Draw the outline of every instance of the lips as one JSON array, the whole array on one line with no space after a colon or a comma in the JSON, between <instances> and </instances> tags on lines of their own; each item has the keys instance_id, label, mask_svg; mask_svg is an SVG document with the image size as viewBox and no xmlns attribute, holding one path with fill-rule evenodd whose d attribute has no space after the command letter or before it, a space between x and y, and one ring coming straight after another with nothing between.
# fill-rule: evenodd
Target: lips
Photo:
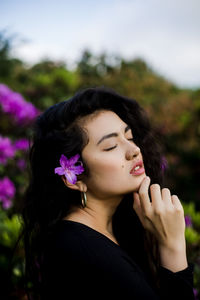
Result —
<instances>
[{"instance_id":1,"label":"lips","mask_svg":"<svg viewBox=\"0 0 200 300\"><path fill-rule=\"evenodd\" d=\"M135 175L140 175L144 173L145 171L142 159L141 161L136 162L130 172L130 174Z\"/></svg>"}]
</instances>

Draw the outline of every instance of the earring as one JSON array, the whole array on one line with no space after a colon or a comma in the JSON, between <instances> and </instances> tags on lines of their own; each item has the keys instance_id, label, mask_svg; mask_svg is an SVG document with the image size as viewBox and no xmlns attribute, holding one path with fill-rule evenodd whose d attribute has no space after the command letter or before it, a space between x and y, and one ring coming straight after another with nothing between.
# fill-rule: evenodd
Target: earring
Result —
<instances>
[{"instance_id":1,"label":"earring","mask_svg":"<svg viewBox=\"0 0 200 300\"><path fill-rule=\"evenodd\" d=\"M87 204L87 199L86 192L81 192L81 199L82 207L85 208Z\"/></svg>"}]
</instances>

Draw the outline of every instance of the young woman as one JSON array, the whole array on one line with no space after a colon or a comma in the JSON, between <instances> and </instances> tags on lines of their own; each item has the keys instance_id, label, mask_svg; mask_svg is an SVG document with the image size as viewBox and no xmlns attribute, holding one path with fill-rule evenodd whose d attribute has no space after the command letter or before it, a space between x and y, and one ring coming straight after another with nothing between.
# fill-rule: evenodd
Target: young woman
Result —
<instances>
[{"instance_id":1,"label":"young woman","mask_svg":"<svg viewBox=\"0 0 200 300\"><path fill-rule=\"evenodd\" d=\"M172 195L169 189L163 187L162 155L145 112L136 101L119 95L113 91L105 88L89 88L78 93L70 99L52 106L39 116L36 122L32 147L30 152L31 174L30 184L27 191L23 211L27 286L32 284L28 294L34 299L76 299L80 298L94 299L107 298L132 299L193 299L193 274L192 265L188 264L186 254L184 211L177 195Z\"/></svg>"}]
</instances>

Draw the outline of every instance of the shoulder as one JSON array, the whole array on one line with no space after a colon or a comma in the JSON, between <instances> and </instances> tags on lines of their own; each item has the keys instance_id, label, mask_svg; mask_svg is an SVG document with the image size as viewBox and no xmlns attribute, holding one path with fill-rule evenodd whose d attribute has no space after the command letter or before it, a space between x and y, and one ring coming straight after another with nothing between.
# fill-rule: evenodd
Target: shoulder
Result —
<instances>
[{"instance_id":1,"label":"shoulder","mask_svg":"<svg viewBox=\"0 0 200 300\"><path fill-rule=\"evenodd\" d=\"M54 251L61 253L60 254L63 252L70 252L78 254L77 252L81 252L89 246L88 243L90 243L90 233L87 227L82 224L76 222L63 220L57 223L52 234L48 240L48 250L50 246Z\"/></svg>"},{"instance_id":2,"label":"shoulder","mask_svg":"<svg viewBox=\"0 0 200 300\"><path fill-rule=\"evenodd\" d=\"M58 222L54 229L54 232L48 240L47 246L46 248L48 252L51 250L55 253L60 255L64 255L68 254L72 256L79 257L79 258L84 256L84 258L95 256L106 251L112 251L114 243L110 241L100 233L94 230L86 225L76 222L63 220Z\"/></svg>"},{"instance_id":3,"label":"shoulder","mask_svg":"<svg viewBox=\"0 0 200 300\"><path fill-rule=\"evenodd\" d=\"M46 253L48 257L52 255L52 260L58 264L65 262L69 265L73 263L78 264L87 264L87 266L102 268L116 269L117 265L119 267L125 266L130 263L129 258L126 257L127 255L120 247L108 238L99 232L95 230L84 224L72 221L60 221L56 226L53 234L49 240L48 244L46 248Z\"/></svg>"}]
</instances>

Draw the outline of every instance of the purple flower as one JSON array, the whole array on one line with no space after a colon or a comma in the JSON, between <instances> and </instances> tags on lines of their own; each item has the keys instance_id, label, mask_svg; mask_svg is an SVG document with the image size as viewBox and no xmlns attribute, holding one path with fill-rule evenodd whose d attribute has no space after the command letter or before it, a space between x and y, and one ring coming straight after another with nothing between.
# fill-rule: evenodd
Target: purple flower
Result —
<instances>
[{"instance_id":1,"label":"purple flower","mask_svg":"<svg viewBox=\"0 0 200 300\"><path fill-rule=\"evenodd\" d=\"M9 158L13 158L15 155L15 149L12 144L11 140L7 137L4 137L0 136L0 164L6 164L6 163Z\"/></svg>"},{"instance_id":2,"label":"purple flower","mask_svg":"<svg viewBox=\"0 0 200 300\"><path fill-rule=\"evenodd\" d=\"M36 117L39 112L32 103L25 101L21 94L14 92L5 85L4 84L0 84L0 103L2 107L3 112L9 114L14 117L14 119L17 123L22 124L26 123L27 121L31 121Z\"/></svg>"},{"instance_id":3,"label":"purple flower","mask_svg":"<svg viewBox=\"0 0 200 300\"><path fill-rule=\"evenodd\" d=\"M2 207L6 209L10 207L12 204L11 198L12 199L14 197L16 189L13 183L8 177L4 177L1 181L0 179L0 202L2 202Z\"/></svg>"},{"instance_id":4,"label":"purple flower","mask_svg":"<svg viewBox=\"0 0 200 300\"><path fill-rule=\"evenodd\" d=\"M84 172L84 169L81 162L80 161L81 165L77 166L74 165L77 163L80 156L80 155L77 154L69 159L62 154L60 158L60 163L61 167L59 167L55 168L55 174L62 175L64 175L69 182L73 184L75 184L77 180L77 176L75 175L78 175Z\"/></svg>"},{"instance_id":5,"label":"purple flower","mask_svg":"<svg viewBox=\"0 0 200 300\"><path fill-rule=\"evenodd\" d=\"M188 215L185 216L185 221L186 227L192 227L192 218Z\"/></svg>"},{"instance_id":6,"label":"purple flower","mask_svg":"<svg viewBox=\"0 0 200 300\"><path fill-rule=\"evenodd\" d=\"M15 149L18 150L22 150L26 151L29 147L29 141L27 139L23 138L18 140L15 142Z\"/></svg>"}]
</instances>

